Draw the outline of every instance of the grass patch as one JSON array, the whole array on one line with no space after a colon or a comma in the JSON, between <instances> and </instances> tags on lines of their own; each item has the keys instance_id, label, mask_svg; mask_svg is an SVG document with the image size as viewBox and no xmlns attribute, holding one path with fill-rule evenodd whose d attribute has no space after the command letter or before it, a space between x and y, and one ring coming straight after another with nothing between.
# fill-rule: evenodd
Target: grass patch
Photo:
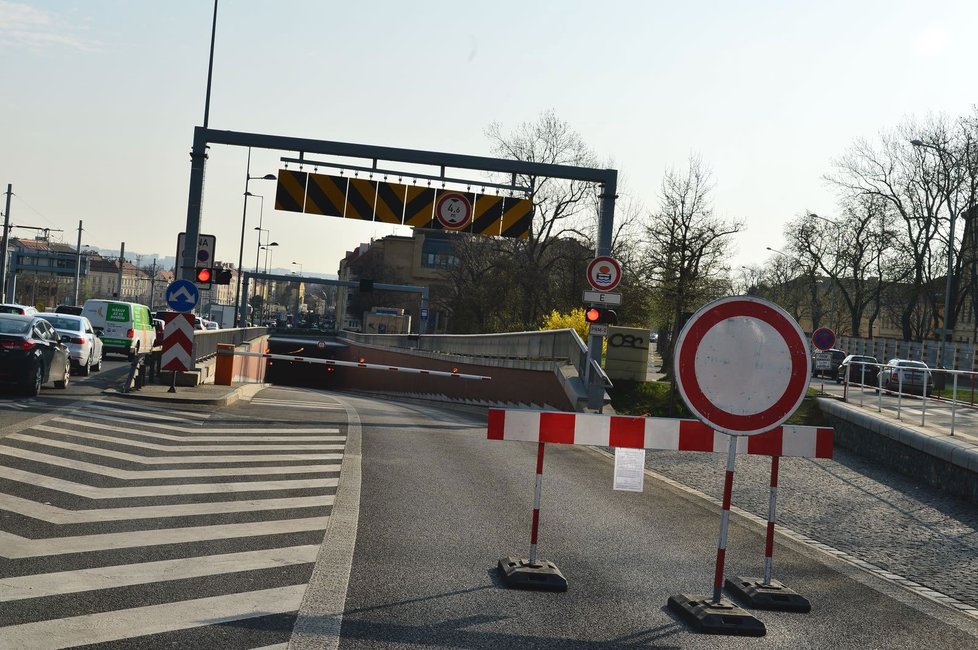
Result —
<instances>
[{"instance_id":1,"label":"grass patch","mask_svg":"<svg viewBox=\"0 0 978 650\"><path fill-rule=\"evenodd\" d=\"M669 382L645 382L617 380L613 388L608 390L612 407L617 414L633 416L654 417L693 418L683 402L677 390L673 391L671 402L670 391L671 387ZM797 411L787 420L785 424L812 426L829 426L828 420L818 407L816 400L818 392L810 387Z\"/></svg>"}]
</instances>

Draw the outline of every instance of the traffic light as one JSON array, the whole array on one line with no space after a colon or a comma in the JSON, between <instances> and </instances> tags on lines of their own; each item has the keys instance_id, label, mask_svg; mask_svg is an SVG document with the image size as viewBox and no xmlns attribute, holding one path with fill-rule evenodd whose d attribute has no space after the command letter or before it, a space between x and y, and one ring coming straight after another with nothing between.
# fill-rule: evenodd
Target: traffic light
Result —
<instances>
[{"instance_id":1,"label":"traffic light","mask_svg":"<svg viewBox=\"0 0 978 650\"><path fill-rule=\"evenodd\" d=\"M614 310L601 307L592 307L585 308L585 320L590 324L616 324L618 319L617 314Z\"/></svg>"},{"instance_id":2,"label":"traffic light","mask_svg":"<svg viewBox=\"0 0 978 650\"><path fill-rule=\"evenodd\" d=\"M216 284L221 285L227 285L231 284L233 273L230 269L222 269L217 271L215 279L212 281Z\"/></svg>"},{"instance_id":3,"label":"traffic light","mask_svg":"<svg viewBox=\"0 0 978 650\"><path fill-rule=\"evenodd\" d=\"M210 267L201 267L195 269L195 281L199 284L206 285L210 285L214 278L214 270Z\"/></svg>"}]
</instances>

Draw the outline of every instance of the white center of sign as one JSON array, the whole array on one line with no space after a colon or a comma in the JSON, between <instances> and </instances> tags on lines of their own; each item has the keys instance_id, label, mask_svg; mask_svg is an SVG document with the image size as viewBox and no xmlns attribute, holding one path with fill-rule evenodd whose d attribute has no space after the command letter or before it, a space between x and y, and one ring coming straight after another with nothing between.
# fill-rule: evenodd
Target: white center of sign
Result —
<instances>
[{"instance_id":1,"label":"white center of sign","mask_svg":"<svg viewBox=\"0 0 978 650\"><path fill-rule=\"evenodd\" d=\"M773 406L782 396L789 383L792 370L791 356L786 341L773 327L758 319L740 316L721 320L706 333L696 350L695 372L700 389L712 404L732 414L745 416L762 412Z\"/></svg>"}]
</instances>

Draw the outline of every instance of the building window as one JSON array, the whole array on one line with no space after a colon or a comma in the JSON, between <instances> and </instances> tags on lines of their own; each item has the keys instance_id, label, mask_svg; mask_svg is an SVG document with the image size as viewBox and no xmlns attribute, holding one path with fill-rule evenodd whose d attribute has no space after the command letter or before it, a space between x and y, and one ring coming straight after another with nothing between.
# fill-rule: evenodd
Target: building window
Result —
<instances>
[{"instance_id":1,"label":"building window","mask_svg":"<svg viewBox=\"0 0 978 650\"><path fill-rule=\"evenodd\" d=\"M429 268L445 268L456 267L460 264L458 258L455 256L453 243L449 241L429 238L426 238L422 247L422 266Z\"/></svg>"}]
</instances>

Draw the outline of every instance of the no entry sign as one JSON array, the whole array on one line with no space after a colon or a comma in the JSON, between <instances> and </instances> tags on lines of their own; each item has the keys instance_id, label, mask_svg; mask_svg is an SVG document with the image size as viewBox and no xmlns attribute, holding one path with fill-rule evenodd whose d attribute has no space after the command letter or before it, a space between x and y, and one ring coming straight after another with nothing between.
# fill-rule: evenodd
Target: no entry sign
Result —
<instances>
[{"instance_id":1,"label":"no entry sign","mask_svg":"<svg viewBox=\"0 0 978 650\"><path fill-rule=\"evenodd\" d=\"M733 435L752 435L770 430L782 424L799 406L807 391L811 368L811 362L806 337L796 322L777 305L757 298L741 296L721 299L703 307L690 318L678 337L674 356L675 374L682 399L700 420L717 430Z\"/></svg>"}]
</instances>

